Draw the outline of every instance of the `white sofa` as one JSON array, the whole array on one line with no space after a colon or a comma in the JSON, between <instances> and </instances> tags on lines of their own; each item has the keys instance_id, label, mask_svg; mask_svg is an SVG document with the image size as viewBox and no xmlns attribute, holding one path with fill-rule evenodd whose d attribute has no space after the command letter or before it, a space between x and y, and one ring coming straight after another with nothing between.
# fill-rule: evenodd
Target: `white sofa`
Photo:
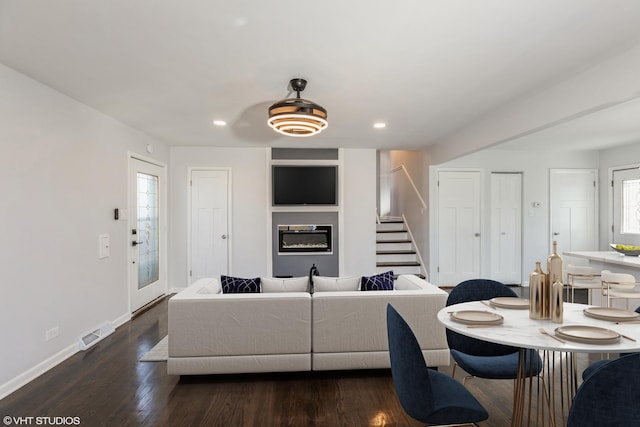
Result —
<instances>
[{"instance_id":1,"label":"white sofa","mask_svg":"<svg viewBox=\"0 0 640 427\"><path fill-rule=\"evenodd\" d=\"M199 280L170 299L168 311L168 354L167 367L168 373L181 375L266 372L307 371L311 369L311 295L307 292L274 292L254 294L223 294L218 280L213 278Z\"/></svg>"},{"instance_id":2,"label":"white sofa","mask_svg":"<svg viewBox=\"0 0 640 427\"><path fill-rule=\"evenodd\" d=\"M168 373L178 375L331 370L386 368L390 366L386 330L386 306L389 302L402 314L414 331L430 366L449 366L449 356L444 327L437 322L436 314L445 304L447 293L414 275L399 276L392 291L361 291L353 289L353 279L314 278L314 283L324 281L324 287L318 286L313 294L303 291L299 281L292 292L288 292L288 285L274 286L278 279L263 279L263 292L251 294L223 294L218 280L214 278L202 279L172 297L169 302ZM335 287L326 283L335 281Z\"/></svg>"},{"instance_id":3,"label":"white sofa","mask_svg":"<svg viewBox=\"0 0 640 427\"><path fill-rule=\"evenodd\" d=\"M445 306L447 296L446 292L414 275L400 275L395 282L395 289L390 291L367 291L354 290L329 292L316 290L312 298L312 370L372 369L389 368L390 364L388 349L386 317L386 308L388 303L392 304L409 324L414 332L429 366L449 366L450 354L446 339L445 328L437 321L437 312Z\"/></svg>"}]
</instances>

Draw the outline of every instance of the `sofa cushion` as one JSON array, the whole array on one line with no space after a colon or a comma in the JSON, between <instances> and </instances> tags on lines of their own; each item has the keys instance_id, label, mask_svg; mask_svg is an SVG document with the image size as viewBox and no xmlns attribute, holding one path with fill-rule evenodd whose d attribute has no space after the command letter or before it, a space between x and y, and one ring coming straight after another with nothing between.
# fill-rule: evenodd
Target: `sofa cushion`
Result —
<instances>
[{"instance_id":1,"label":"sofa cushion","mask_svg":"<svg viewBox=\"0 0 640 427\"><path fill-rule=\"evenodd\" d=\"M360 282L359 276L339 278L335 277L313 276L313 284L314 292L350 291L358 290Z\"/></svg>"},{"instance_id":2,"label":"sofa cushion","mask_svg":"<svg viewBox=\"0 0 640 427\"><path fill-rule=\"evenodd\" d=\"M362 276L360 290L366 291L393 290L394 286L394 282L393 271L391 270L389 271L372 276Z\"/></svg>"},{"instance_id":3,"label":"sofa cushion","mask_svg":"<svg viewBox=\"0 0 640 427\"><path fill-rule=\"evenodd\" d=\"M221 277L222 293L260 293L260 278L248 279L222 275Z\"/></svg>"},{"instance_id":4,"label":"sofa cushion","mask_svg":"<svg viewBox=\"0 0 640 427\"><path fill-rule=\"evenodd\" d=\"M275 292L306 292L308 287L308 278L306 277L282 278L274 278L260 277L262 292L266 293Z\"/></svg>"}]
</instances>

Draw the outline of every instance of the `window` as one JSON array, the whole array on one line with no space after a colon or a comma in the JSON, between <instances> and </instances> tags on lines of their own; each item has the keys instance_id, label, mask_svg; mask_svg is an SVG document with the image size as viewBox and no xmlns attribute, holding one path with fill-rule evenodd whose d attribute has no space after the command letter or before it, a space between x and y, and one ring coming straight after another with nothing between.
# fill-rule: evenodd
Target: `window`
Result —
<instances>
[{"instance_id":1,"label":"window","mask_svg":"<svg viewBox=\"0 0 640 427\"><path fill-rule=\"evenodd\" d=\"M621 197L621 212L622 216L621 221L621 234L640 234L640 179L623 179L621 187L622 192Z\"/></svg>"},{"instance_id":2,"label":"window","mask_svg":"<svg viewBox=\"0 0 640 427\"><path fill-rule=\"evenodd\" d=\"M141 243L139 250L138 275L138 288L141 289L150 284L156 282L159 278L159 270L158 201L158 177L138 172L137 175L137 191L138 239Z\"/></svg>"}]
</instances>

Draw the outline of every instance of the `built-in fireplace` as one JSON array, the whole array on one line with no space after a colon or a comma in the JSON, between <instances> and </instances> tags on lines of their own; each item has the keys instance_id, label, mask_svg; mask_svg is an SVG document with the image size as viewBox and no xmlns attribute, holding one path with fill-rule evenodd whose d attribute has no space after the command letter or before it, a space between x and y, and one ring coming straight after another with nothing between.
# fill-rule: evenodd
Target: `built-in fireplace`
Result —
<instances>
[{"instance_id":1,"label":"built-in fireplace","mask_svg":"<svg viewBox=\"0 0 640 427\"><path fill-rule=\"evenodd\" d=\"M333 225L278 225L278 254L284 254L309 253L332 254L332 229Z\"/></svg>"}]
</instances>

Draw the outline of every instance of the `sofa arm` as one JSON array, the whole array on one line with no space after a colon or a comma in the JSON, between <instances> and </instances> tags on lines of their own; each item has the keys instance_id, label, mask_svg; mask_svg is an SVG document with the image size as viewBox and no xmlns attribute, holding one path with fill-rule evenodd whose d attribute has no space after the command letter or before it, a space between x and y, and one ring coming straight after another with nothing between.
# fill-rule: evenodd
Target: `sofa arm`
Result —
<instances>
[{"instance_id":1,"label":"sofa arm","mask_svg":"<svg viewBox=\"0 0 640 427\"><path fill-rule=\"evenodd\" d=\"M222 294L221 284L217 278L201 278L196 281L176 294L170 299L175 299L206 298L210 295L218 294Z\"/></svg>"}]
</instances>

